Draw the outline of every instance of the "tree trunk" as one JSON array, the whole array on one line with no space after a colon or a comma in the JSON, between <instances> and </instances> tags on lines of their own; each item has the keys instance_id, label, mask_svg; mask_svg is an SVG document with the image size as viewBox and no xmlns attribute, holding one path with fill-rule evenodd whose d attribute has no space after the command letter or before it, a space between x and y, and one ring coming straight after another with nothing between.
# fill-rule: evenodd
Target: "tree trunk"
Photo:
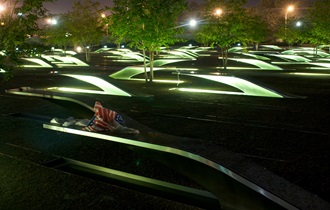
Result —
<instances>
[{"instance_id":1,"label":"tree trunk","mask_svg":"<svg viewBox=\"0 0 330 210\"><path fill-rule=\"evenodd\" d=\"M226 47L225 50L225 70L227 70L228 54L228 47Z\"/></svg>"},{"instance_id":2,"label":"tree trunk","mask_svg":"<svg viewBox=\"0 0 330 210\"><path fill-rule=\"evenodd\" d=\"M145 48L143 48L144 63L144 69L145 81L147 84L148 80L148 76L146 68L146 57Z\"/></svg>"},{"instance_id":3,"label":"tree trunk","mask_svg":"<svg viewBox=\"0 0 330 210\"><path fill-rule=\"evenodd\" d=\"M222 46L221 49L222 61L223 65L222 63L224 70L225 68L225 62L224 49Z\"/></svg>"},{"instance_id":4,"label":"tree trunk","mask_svg":"<svg viewBox=\"0 0 330 210\"><path fill-rule=\"evenodd\" d=\"M90 48L85 48L86 62L90 62L91 59Z\"/></svg>"},{"instance_id":5,"label":"tree trunk","mask_svg":"<svg viewBox=\"0 0 330 210\"><path fill-rule=\"evenodd\" d=\"M149 63L150 69L150 76L149 81L152 82L153 82L154 76L153 68L154 54L154 50L153 48L150 52L150 59Z\"/></svg>"}]
</instances>

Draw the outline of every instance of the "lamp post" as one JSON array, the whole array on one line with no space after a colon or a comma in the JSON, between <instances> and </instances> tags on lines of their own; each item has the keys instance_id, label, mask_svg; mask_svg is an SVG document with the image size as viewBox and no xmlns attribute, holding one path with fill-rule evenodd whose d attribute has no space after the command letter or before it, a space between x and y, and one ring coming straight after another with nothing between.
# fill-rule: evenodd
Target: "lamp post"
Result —
<instances>
[{"instance_id":1,"label":"lamp post","mask_svg":"<svg viewBox=\"0 0 330 210\"><path fill-rule=\"evenodd\" d=\"M2 13L5 9L6 8L2 5L0 5L0 25L3 26L4 24L5 23L1 20L2 16Z\"/></svg>"},{"instance_id":2,"label":"lamp post","mask_svg":"<svg viewBox=\"0 0 330 210\"><path fill-rule=\"evenodd\" d=\"M287 29L287 25L288 13L293 11L294 10L294 6L291 5L287 7L285 15L285 38L286 40Z\"/></svg>"}]
</instances>

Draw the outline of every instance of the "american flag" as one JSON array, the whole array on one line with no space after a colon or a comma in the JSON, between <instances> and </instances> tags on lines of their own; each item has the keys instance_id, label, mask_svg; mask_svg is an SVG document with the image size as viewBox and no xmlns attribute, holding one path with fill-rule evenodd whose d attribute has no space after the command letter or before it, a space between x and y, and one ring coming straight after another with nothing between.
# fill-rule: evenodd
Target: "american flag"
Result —
<instances>
[{"instance_id":1,"label":"american flag","mask_svg":"<svg viewBox=\"0 0 330 210\"><path fill-rule=\"evenodd\" d=\"M111 131L115 131L120 127L125 125L124 121L120 114L112 110L111 110L104 108L100 102L96 101L94 107L94 111L95 113L93 117L87 126L83 128L83 130L95 132L105 131L109 130Z\"/></svg>"}]
</instances>

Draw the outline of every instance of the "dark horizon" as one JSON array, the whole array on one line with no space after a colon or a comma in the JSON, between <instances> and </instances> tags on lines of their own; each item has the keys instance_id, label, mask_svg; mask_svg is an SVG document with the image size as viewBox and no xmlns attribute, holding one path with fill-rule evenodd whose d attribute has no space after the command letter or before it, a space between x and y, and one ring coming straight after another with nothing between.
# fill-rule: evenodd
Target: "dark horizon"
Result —
<instances>
[{"instance_id":1,"label":"dark horizon","mask_svg":"<svg viewBox=\"0 0 330 210\"><path fill-rule=\"evenodd\" d=\"M67 11L72 8L74 1L75 0L57 0L57 1L53 3L49 2L44 4L45 6L51 13L56 14L62 13ZM102 7L105 6L112 6L112 0L97 0L99 1ZM248 0L248 5L250 6L254 6L260 1L258 0ZM188 0L188 2L192 2L194 1L200 3L204 2L202 1L204 0Z\"/></svg>"}]
</instances>

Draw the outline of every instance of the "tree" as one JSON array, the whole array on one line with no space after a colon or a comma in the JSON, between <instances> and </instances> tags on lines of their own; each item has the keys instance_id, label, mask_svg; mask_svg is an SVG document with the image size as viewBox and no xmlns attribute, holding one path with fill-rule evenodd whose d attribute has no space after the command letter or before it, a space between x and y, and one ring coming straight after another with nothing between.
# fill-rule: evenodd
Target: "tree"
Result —
<instances>
[{"instance_id":1,"label":"tree","mask_svg":"<svg viewBox=\"0 0 330 210\"><path fill-rule=\"evenodd\" d=\"M285 41L289 46L290 49L295 43L300 43L304 42L305 38L304 39L306 26L306 21L305 21L302 19L297 19L293 18L288 20L286 25L281 25L278 30L276 34L277 37ZM299 23L304 23L304 26L299 25Z\"/></svg>"},{"instance_id":2,"label":"tree","mask_svg":"<svg viewBox=\"0 0 330 210\"><path fill-rule=\"evenodd\" d=\"M201 27L196 34L197 40L203 40L203 42L211 43L211 46L217 45L221 48L223 64L224 69L228 68L227 67L228 49L234 44L239 42L244 44L248 43L252 39L249 36L249 28L250 24L248 14L243 6L248 2L245 0L206 0L207 9L206 14L210 14L205 22ZM220 15L214 15L214 13L208 11L213 11L217 8L221 8L222 12Z\"/></svg>"},{"instance_id":3,"label":"tree","mask_svg":"<svg viewBox=\"0 0 330 210\"><path fill-rule=\"evenodd\" d=\"M6 70L6 76L7 80L12 74L13 66L18 64L19 59L22 55L16 48L24 45L25 41L29 39L35 35L39 29L37 21L42 17L46 15L47 10L43 6L43 2L53 2L53 0L22 0L8 1L4 0L6 1L2 1L0 12L0 51L1 49L0 58L0 68Z\"/></svg>"},{"instance_id":4,"label":"tree","mask_svg":"<svg viewBox=\"0 0 330 210\"><path fill-rule=\"evenodd\" d=\"M170 45L179 40L175 36L181 28L176 28L176 21L179 16L186 7L186 0L166 0L168 1L160 0L114 0L114 6L112 9L111 21L112 25L110 26L111 34L115 36L120 40L127 38L130 42L130 46L143 50L143 55L147 50L149 53L149 57L150 73L148 78L146 70L146 60L144 61L146 81L153 81L154 78L153 67L154 56L155 52L159 51L161 47Z\"/></svg>"},{"instance_id":5,"label":"tree","mask_svg":"<svg viewBox=\"0 0 330 210\"><path fill-rule=\"evenodd\" d=\"M329 37L330 26L329 22L330 22L329 10L330 4L330 0L318 0L320 1L315 1L313 5L309 11L308 9L306 25L307 23L309 27L308 33L305 40L306 41L316 46L322 44L330 44L330 35Z\"/></svg>"},{"instance_id":6,"label":"tree","mask_svg":"<svg viewBox=\"0 0 330 210\"><path fill-rule=\"evenodd\" d=\"M73 44L72 35L70 32L69 24L70 25L66 15L60 15L58 19L56 21L58 22L55 24L48 24L44 27L43 31L43 35L44 39L43 40L46 44L60 47L61 48L65 51L66 51L67 47Z\"/></svg>"},{"instance_id":7,"label":"tree","mask_svg":"<svg viewBox=\"0 0 330 210\"><path fill-rule=\"evenodd\" d=\"M247 33L248 43L254 44L255 45L255 49L258 50L259 44L265 40L267 35L269 31L267 24L267 23L261 16L257 15L250 11L249 10L247 22L246 27L247 25Z\"/></svg>"},{"instance_id":8,"label":"tree","mask_svg":"<svg viewBox=\"0 0 330 210\"><path fill-rule=\"evenodd\" d=\"M285 19L287 10L290 5L294 7L294 10L288 13L287 12L287 16L288 20L293 19L299 19L303 17L305 10L309 7L314 0L260 0L257 6L253 9L255 14L259 14L267 24L268 29L268 33L266 38L268 42L275 41L276 37L279 33L279 29L283 31L285 24Z\"/></svg>"},{"instance_id":9,"label":"tree","mask_svg":"<svg viewBox=\"0 0 330 210\"><path fill-rule=\"evenodd\" d=\"M90 58L91 47L99 44L102 39L103 35L102 28L102 19L99 7L100 7L100 3L89 0L85 0L79 1L75 0L72 10L68 11L68 13L64 15L64 19L67 24L68 29L66 33L70 34L73 42L77 45L81 45L85 51L86 57L86 61L89 62Z\"/></svg>"}]
</instances>

